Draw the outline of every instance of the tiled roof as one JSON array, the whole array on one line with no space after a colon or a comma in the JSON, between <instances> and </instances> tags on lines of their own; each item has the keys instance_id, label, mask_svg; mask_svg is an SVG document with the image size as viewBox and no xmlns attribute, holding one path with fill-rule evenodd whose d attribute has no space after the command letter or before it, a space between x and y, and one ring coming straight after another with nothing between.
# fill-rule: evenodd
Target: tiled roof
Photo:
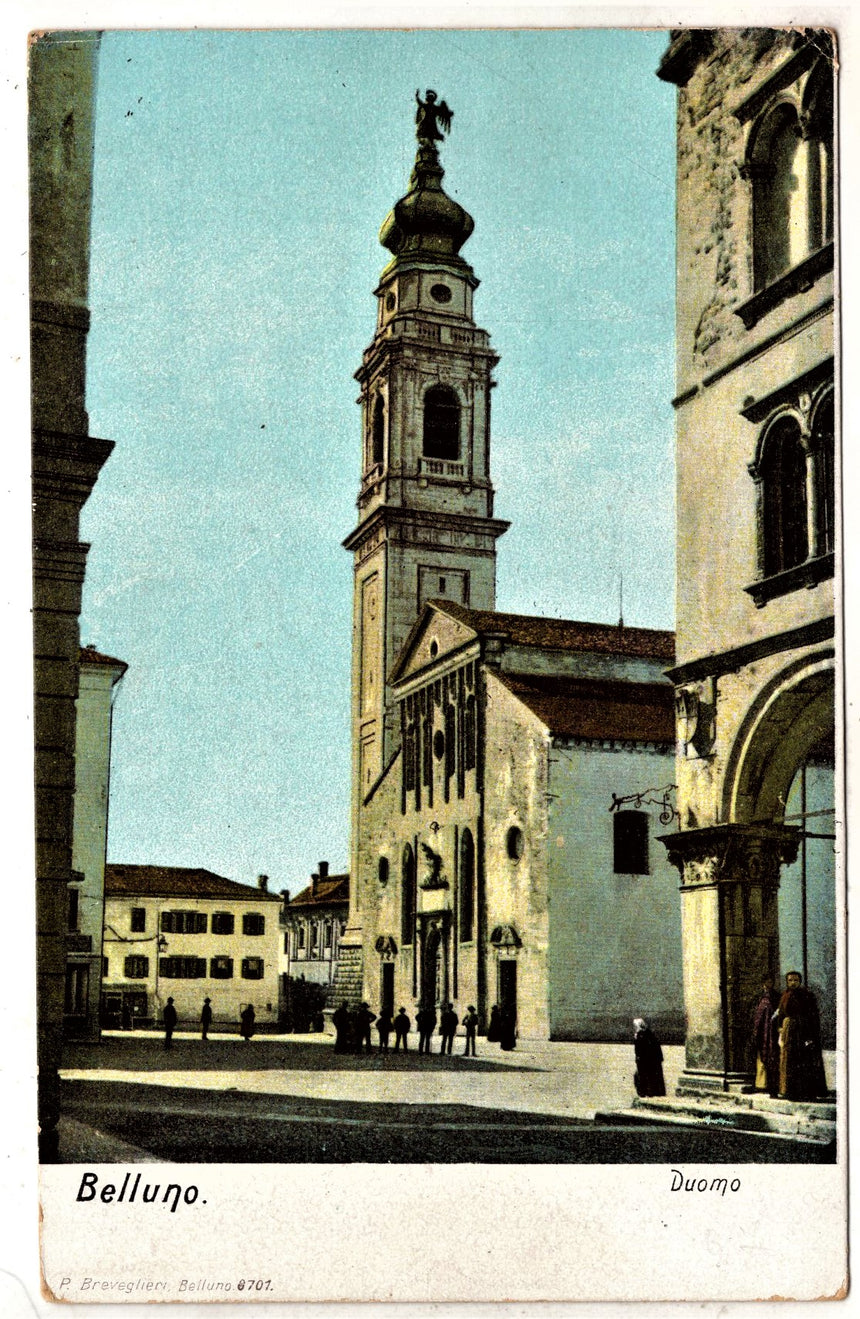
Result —
<instances>
[{"instance_id":1,"label":"tiled roof","mask_svg":"<svg viewBox=\"0 0 860 1319\"><path fill-rule=\"evenodd\" d=\"M674 692L672 685L587 680L562 677L535 677L531 675L499 674L499 680L523 702L555 735L593 739L645 741L673 745L675 740Z\"/></svg>"},{"instance_id":2,"label":"tiled roof","mask_svg":"<svg viewBox=\"0 0 860 1319\"><path fill-rule=\"evenodd\" d=\"M324 880L317 881L315 893L312 884L298 893L295 898L290 900L288 909L298 906L309 907L349 902L349 873L333 875Z\"/></svg>"},{"instance_id":3,"label":"tiled roof","mask_svg":"<svg viewBox=\"0 0 860 1319\"><path fill-rule=\"evenodd\" d=\"M480 634L503 634L510 644L582 652L595 652L653 658L672 663L675 657L675 633L670 631L611 625L472 609L444 599L435 599L427 603L442 610Z\"/></svg>"},{"instance_id":4,"label":"tiled roof","mask_svg":"<svg viewBox=\"0 0 860 1319\"><path fill-rule=\"evenodd\" d=\"M233 881L205 869L139 865L126 865L109 863L105 867L105 893L106 897L137 896L196 897L200 898L225 897L246 901L281 901L280 895Z\"/></svg>"},{"instance_id":5,"label":"tiled roof","mask_svg":"<svg viewBox=\"0 0 860 1319\"><path fill-rule=\"evenodd\" d=\"M93 646L80 647L80 663L97 664L120 667L124 672L129 666L122 660L100 653Z\"/></svg>"}]
</instances>

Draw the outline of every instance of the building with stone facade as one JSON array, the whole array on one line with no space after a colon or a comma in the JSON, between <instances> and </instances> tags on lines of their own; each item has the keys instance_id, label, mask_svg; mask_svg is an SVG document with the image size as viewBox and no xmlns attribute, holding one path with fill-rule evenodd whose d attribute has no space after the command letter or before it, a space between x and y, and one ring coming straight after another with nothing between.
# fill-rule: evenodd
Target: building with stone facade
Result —
<instances>
[{"instance_id":1,"label":"building with stone facade","mask_svg":"<svg viewBox=\"0 0 860 1319\"><path fill-rule=\"evenodd\" d=\"M76 705L75 782L72 870L72 881L69 887L68 922L64 1028L67 1037L98 1039L101 994L102 940L104 913L104 875L107 845L113 703L117 688L127 668L127 664L88 647L81 649L79 687Z\"/></svg>"},{"instance_id":2,"label":"building with stone facade","mask_svg":"<svg viewBox=\"0 0 860 1319\"><path fill-rule=\"evenodd\" d=\"M64 1025L75 780L75 702L78 694L79 618L87 548L80 540L79 515L113 446L111 442L90 436L86 403L86 345L89 322L88 287L93 158L94 93L99 36L97 32L45 32L32 41L28 54L33 540L34 701L39 1149L42 1161L56 1160L58 1148L59 1070Z\"/></svg>"},{"instance_id":3,"label":"building with stone facade","mask_svg":"<svg viewBox=\"0 0 860 1319\"><path fill-rule=\"evenodd\" d=\"M764 974L799 969L819 999L831 1045L837 992L834 791L837 627L834 603L837 533L834 367L834 62L830 35L810 30L716 30L674 32L658 76L677 85L677 659L671 674L676 690L679 744L677 775L681 831L666 841L682 880L685 1006L688 1024L684 1088L721 1087L747 1076L749 1012Z\"/></svg>"},{"instance_id":4,"label":"building with stone facade","mask_svg":"<svg viewBox=\"0 0 860 1319\"><path fill-rule=\"evenodd\" d=\"M661 808L638 798L672 783L674 768L672 689L662 673L675 657L671 633L495 613L495 544L509 524L494 517L490 461L490 397L497 356L473 318L474 273L459 252L474 227L471 217L444 192L436 140L420 136L408 191L384 222L379 240L393 254L377 286L377 330L359 371L364 436L358 525L344 543L354 558L352 709L353 775L350 913L340 950L334 997L366 998L375 1009L454 1001L462 1011L472 1003L484 1024L494 1002L514 1009L520 1033L538 1038L629 1039L631 1017L649 1011L670 1036L681 1032L680 930L676 879L653 839ZM613 811L614 802L635 797L640 809Z\"/></svg>"},{"instance_id":5,"label":"building with stone facade","mask_svg":"<svg viewBox=\"0 0 860 1319\"><path fill-rule=\"evenodd\" d=\"M262 875L256 889L202 869L109 863L105 868L105 902L102 989L102 1021L109 1026L159 1023L168 997L173 997L181 1028L198 1023L204 998L210 996L214 1027L237 1029L241 1010L250 1003L255 1009L257 1026L275 1025L279 1015L279 895L268 892Z\"/></svg>"}]
</instances>

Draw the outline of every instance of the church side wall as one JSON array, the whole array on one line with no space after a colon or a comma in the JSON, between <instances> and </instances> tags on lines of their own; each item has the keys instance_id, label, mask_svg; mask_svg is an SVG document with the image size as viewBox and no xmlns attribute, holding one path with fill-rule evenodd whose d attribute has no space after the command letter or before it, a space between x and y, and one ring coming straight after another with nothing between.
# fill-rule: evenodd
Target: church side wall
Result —
<instances>
[{"instance_id":1,"label":"church side wall","mask_svg":"<svg viewBox=\"0 0 860 1319\"><path fill-rule=\"evenodd\" d=\"M489 940L487 986L490 1005L500 999L500 962L513 958L517 961L517 1007L519 1035L528 1038L549 1039L548 968L549 922L547 844L547 758L548 736L545 728L491 672L486 673L485 821L486 926ZM517 950L492 945L493 931L511 925L523 943ZM522 854L518 857L511 855L511 830L521 830Z\"/></svg>"},{"instance_id":2,"label":"church side wall","mask_svg":"<svg viewBox=\"0 0 860 1319\"><path fill-rule=\"evenodd\" d=\"M549 970L551 1033L554 1039L619 1041L631 1039L633 1017L646 1016L663 1042L683 1040L683 1003L680 900L677 875L657 837L674 827L659 824L659 808L647 805L649 874L616 874L614 867L614 818L609 809L613 798L672 783L674 767L673 749L643 744L555 743L550 753L550 809L547 848L550 875Z\"/></svg>"}]
</instances>

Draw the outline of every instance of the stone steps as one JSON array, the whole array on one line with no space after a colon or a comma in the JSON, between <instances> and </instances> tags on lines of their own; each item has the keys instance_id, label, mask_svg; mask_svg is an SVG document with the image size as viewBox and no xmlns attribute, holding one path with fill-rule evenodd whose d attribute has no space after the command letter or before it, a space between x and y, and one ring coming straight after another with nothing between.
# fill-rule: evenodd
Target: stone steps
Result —
<instances>
[{"instance_id":1,"label":"stone steps","mask_svg":"<svg viewBox=\"0 0 860 1319\"><path fill-rule=\"evenodd\" d=\"M687 1125L750 1131L828 1144L836 1138L836 1102L800 1103L751 1095L729 1095L704 1099L676 1096L635 1099L630 1108L595 1114L595 1121L614 1123Z\"/></svg>"},{"instance_id":2,"label":"stone steps","mask_svg":"<svg viewBox=\"0 0 860 1319\"><path fill-rule=\"evenodd\" d=\"M341 945L336 966L329 1002L332 1010L345 1001L351 1009L357 1009L363 1000L363 951L361 947Z\"/></svg>"}]
</instances>

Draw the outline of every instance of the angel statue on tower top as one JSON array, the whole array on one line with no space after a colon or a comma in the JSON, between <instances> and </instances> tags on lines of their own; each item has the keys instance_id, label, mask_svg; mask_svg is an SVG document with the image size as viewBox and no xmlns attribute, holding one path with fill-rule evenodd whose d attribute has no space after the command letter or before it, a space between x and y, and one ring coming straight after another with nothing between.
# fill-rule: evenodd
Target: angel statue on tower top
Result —
<instances>
[{"instance_id":1,"label":"angel statue on tower top","mask_svg":"<svg viewBox=\"0 0 860 1319\"><path fill-rule=\"evenodd\" d=\"M433 90L428 89L425 94L426 98L423 102L417 89L416 100L418 108L416 114L416 136L420 142L434 143L444 141L443 134L450 132L453 113L444 101L437 103L437 93Z\"/></svg>"}]
</instances>

